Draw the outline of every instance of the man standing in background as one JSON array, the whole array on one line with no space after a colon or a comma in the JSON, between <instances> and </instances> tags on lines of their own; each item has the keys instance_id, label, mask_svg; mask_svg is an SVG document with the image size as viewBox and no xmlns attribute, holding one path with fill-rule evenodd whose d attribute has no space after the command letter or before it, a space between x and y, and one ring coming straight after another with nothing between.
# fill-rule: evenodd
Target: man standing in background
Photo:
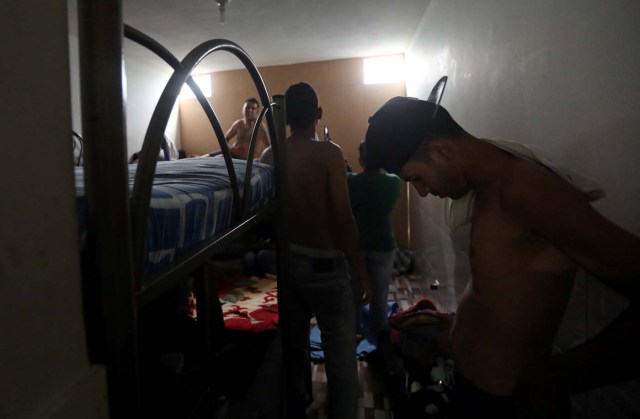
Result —
<instances>
[{"instance_id":1,"label":"man standing in background","mask_svg":"<svg viewBox=\"0 0 640 419\"><path fill-rule=\"evenodd\" d=\"M365 296L361 303L367 303L371 287L365 266L361 257L357 227L351 209L346 179L346 169L342 149L332 141L316 141L316 126L323 113L314 90L308 83L296 83L286 90L286 120L291 129L291 135L287 138L288 174L287 194L284 208L289 252L288 275L281 280L278 291L280 318L286 370L289 418L304 418L309 395L305 393L307 373L310 366L309 350L310 320L315 314L323 343L328 391L327 402L328 419L356 419L358 403L358 378L356 352L355 313L349 265L353 267L360 280ZM260 158L263 163L273 165L273 151L268 147Z\"/></svg>"},{"instance_id":2,"label":"man standing in background","mask_svg":"<svg viewBox=\"0 0 640 419\"><path fill-rule=\"evenodd\" d=\"M378 169L367 164L365 145L363 141L358 146L359 154L359 162L364 171L360 173L348 173L347 179L352 210L357 223L360 240L360 249L372 284L372 294L370 299L368 315L368 336L364 336L370 343L377 346L379 340L388 330L388 317L387 313L389 285L392 278L395 255L396 243L393 231L391 214L400 196L402 180L395 175L383 173ZM361 309L358 304L356 308L356 320L357 332L362 333L361 326ZM354 283L357 296L362 294L358 286L360 281L356 279Z\"/></svg>"},{"instance_id":3,"label":"man standing in background","mask_svg":"<svg viewBox=\"0 0 640 419\"><path fill-rule=\"evenodd\" d=\"M232 157L247 160L251 138L259 113L259 102L254 98L248 98L243 105L243 118L236 120L232 125L225 135L225 139L229 145L229 149ZM265 127L260 123L254 154L254 158L259 158L263 152L270 144L269 136ZM235 138L235 143L231 144L230 141Z\"/></svg>"}]
</instances>

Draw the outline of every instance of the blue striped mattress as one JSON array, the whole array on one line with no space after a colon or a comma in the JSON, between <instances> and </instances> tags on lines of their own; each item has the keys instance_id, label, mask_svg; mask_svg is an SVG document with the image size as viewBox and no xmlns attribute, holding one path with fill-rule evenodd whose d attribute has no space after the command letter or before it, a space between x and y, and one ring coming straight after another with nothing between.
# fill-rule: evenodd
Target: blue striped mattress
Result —
<instances>
[{"instance_id":1,"label":"blue striped mattress","mask_svg":"<svg viewBox=\"0 0 640 419\"><path fill-rule=\"evenodd\" d=\"M233 197L227 170L223 158L190 158L173 161L158 161L150 203L145 249L144 276L160 272L170 267L176 258L232 227L233 212L232 203ZM275 177L272 167L254 161L251 176L251 194L249 214L253 214L275 197ZM82 167L75 167L76 192L81 238L85 236L85 220L86 208L84 198L84 179ZM244 194L243 188L246 169L246 160L233 160L238 181L241 199ZM137 164L129 164L129 184L132 191Z\"/></svg>"}]
</instances>

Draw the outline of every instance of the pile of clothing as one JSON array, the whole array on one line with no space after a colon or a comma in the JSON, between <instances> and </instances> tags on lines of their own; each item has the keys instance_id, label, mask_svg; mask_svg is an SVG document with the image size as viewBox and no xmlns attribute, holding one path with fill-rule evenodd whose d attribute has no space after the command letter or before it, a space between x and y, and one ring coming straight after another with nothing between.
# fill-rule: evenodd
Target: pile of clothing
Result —
<instances>
[{"instance_id":1,"label":"pile of clothing","mask_svg":"<svg viewBox=\"0 0 640 419\"><path fill-rule=\"evenodd\" d=\"M394 401L394 409L395 417L402 418L447 418L450 400L449 396L454 384L453 380L454 362L442 355L438 347L438 338L443 332L447 331L454 315L440 311L430 299L424 297L408 309L397 313L389 318L391 328L390 341L401 362L404 375L403 387Z\"/></svg>"}]
</instances>

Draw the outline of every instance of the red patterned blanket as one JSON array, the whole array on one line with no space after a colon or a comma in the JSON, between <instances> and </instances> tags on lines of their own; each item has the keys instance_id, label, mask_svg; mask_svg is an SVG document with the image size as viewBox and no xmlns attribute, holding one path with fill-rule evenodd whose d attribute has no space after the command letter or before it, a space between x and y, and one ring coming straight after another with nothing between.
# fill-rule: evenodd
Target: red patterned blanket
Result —
<instances>
[{"instance_id":1,"label":"red patterned blanket","mask_svg":"<svg viewBox=\"0 0 640 419\"><path fill-rule=\"evenodd\" d=\"M275 276L267 274L267 277L245 276L236 275L223 278L217 283L218 295L223 311L225 327L230 330L235 330L257 332L277 330L278 324L277 285Z\"/></svg>"}]
</instances>

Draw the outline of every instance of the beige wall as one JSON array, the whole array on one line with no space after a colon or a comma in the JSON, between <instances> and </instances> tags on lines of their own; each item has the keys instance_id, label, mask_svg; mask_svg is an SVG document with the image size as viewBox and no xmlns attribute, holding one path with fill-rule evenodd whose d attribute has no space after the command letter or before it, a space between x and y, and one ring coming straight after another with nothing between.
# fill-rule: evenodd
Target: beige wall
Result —
<instances>
[{"instance_id":1,"label":"beige wall","mask_svg":"<svg viewBox=\"0 0 640 419\"><path fill-rule=\"evenodd\" d=\"M267 67L260 68L260 72L270 95L283 94L289 85L302 81L308 82L315 88L325 115L319 124L318 135L322 138L322 130L325 125L329 127L332 140L340 145L347 160L355 171L360 171L357 147L359 143L365 136L368 118L385 102L393 96L405 95L405 83L373 85L363 85L362 60L354 58L328 61ZM248 97L257 97L257 92L246 70L236 70L212 73L212 96L209 100L225 132L235 119L242 117L242 104ZM182 146L187 153L202 154L219 148L212 129L196 99L185 99L180 102L180 119ZM408 226L406 191L395 210L394 219L396 237L400 246L408 247Z\"/></svg>"}]
</instances>

